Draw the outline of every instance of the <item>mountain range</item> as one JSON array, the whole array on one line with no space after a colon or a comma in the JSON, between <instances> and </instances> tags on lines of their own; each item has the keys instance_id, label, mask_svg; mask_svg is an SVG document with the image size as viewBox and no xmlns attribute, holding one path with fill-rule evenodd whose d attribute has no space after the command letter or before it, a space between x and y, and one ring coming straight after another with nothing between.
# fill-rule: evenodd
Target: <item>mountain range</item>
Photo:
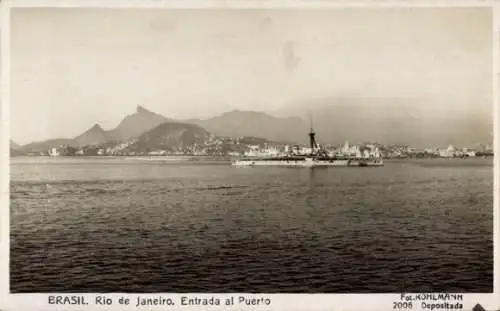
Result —
<instances>
[{"instance_id":1,"label":"mountain range","mask_svg":"<svg viewBox=\"0 0 500 311\"><path fill-rule=\"evenodd\" d=\"M324 98L297 103L277 111L273 111L273 115L285 117L291 115L306 116L311 115L319 143L341 143L345 141L356 142L376 141L385 144L405 144L416 148L435 147L445 147L451 144L463 147L475 147L479 144L493 144L493 107L479 103L475 105L448 105L424 99L372 97ZM303 133L299 138L308 139Z\"/></svg>"},{"instance_id":2,"label":"mountain range","mask_svg":"<svg viewBox=\"0 0 500 311\"><path fill-rule=\"evenodd\" d=\"M191 119L184 122L198 125L210 132L216 135L236 138L245 136L266 138L271 141L290 142L294 143L306 141L309 129L307 123L302 119L298 117L275 117L262 112L250 111L243 111L236 110L224 113L221 115L206 119Z\"/></svg>"},{"instance_id":3,"label":"mountain range","mask_svg":"<svg viewBox=\"0 0 500 311\"><path fill-rule=\"evenodd\" d=\"M146 140L151 143L150 147L155 146L166 146L162 142L154 140L154 136L164 132L178 131L183 128L181 141L192 141L197 142L199 137L207 137L210 133L218 136L235 137L260 137L274 141L297 142L297 137L304 136L308 128L301 118L294 117L278 118L261 112L247 111L232 111L209 119L173 120L148 110L139 105L134 113L125 117L116 128L109 130L103 129L99 124L95 124L83 133L73 138L62 138L30 143L16 149L25 152L39 152L65 145L76 147L88 145L97 145L114 141L124 141L133 138L139 138L143 144ZM153 129L157 130L149 133Z\"/></svg>"},{"instance_id":4,"label":"mountain range","mask_svg":"<svg viewBox=\"0 0 500 311\"><path fill-rule=\"evenodd\" d=\"M444 114L434 114L425 113L419 109L418 105L410 104L405 105L400 102L384 103L384 109L380 109L382 103L367 104L362 101L353 102L336 99L334 106L330 99L307 105L298 105L296 109L288 109L284 111L275 111L273 115L263 112L234 110L211 118L203 119L173 120L139 106L134 113L125 117L115 129L104 130L99 124L95 124L82 134L72 138L60 138L19 146L12 142L10 148L22 152L43 151L63 145L78 147L86 145L96 145L114 141L122 141L140 137L156 146L164 146L164 142L155 140L155 136L162 132L172 132L172 136L196 142L199 137L205 137L210 133L218 136L235 137L249 136L262 138L273 141L297 143L306 143L308 139L307 134L311 125L306 116L311 115L319 143L341 143L347 140L353 142L375 141L387 144L401 143L416 147L446 146L451 143L460 146L475 146L480 143L487 144L492 143L493 117L486 112L465 113L458 117L448 117ZM158 129L147 136L142 135L154 129Z\"/></svg>"},{"instance_id":5,"label":"mountain range","mask_svg":"<svg viewBox=\"0 0 500 311\"><path fill-rule=\"evenodd\" d=\"M80 135L74 138L71 144L75 146L94 145L100 144L111 141L121 141L138 137L143 133L159 125L168 121L168 119L160 115L150 111L140 106L138 106L135 113L127 116L123 119L117 127L109 131L104 130L99 124L96 124Z\"/></svg>"},{"instance_id":6,"label":"mountain range","mask_svg":"<svg viewBox=\"0 0 500 311\"><path fill-rule=\"evenodd\" d=\"M27 152L28 151L32 152L45 151L51 148L55 148L64 145L79 147L87 145L97 145L113 141L122 141L137 137L146 132L170 120L162 116L146 109L141 106L138 106L135 113L127 116L123 119L117 127L111 130L104 130L99 124L95 124L83 133L73 138L62 138L30 143L16 149Z\"/></svg>"}]
</instances>

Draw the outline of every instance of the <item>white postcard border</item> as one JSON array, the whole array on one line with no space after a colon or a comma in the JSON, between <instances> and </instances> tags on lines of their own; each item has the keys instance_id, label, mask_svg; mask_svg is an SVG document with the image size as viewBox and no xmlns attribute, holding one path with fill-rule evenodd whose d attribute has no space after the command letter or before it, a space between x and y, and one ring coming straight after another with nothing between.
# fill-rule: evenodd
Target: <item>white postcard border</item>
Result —
<instances>
[{"instance_id":1,"label":"white postcard border","mask_svg":"<svg viewBox=\"0 0 500 311\"><path fill-rule=\"evenodd\" d=\"M0 143L0 224L0 299L0 309L5 307L2 302L7 302L10 298L6 295L9 291L9 263L10 259L9 254L9 242L10 210L9 206L10 176L10 85L10 15L3 5L0 12L1 24L0 29L1 41L0 45L1 57L0 65L1 73L1 93L0 109L1 127L0 134L1 138Z\"/></svg>"},{"instance_id":2,"label":"white postcard border","mask_svg":"<svg viewBox=\"0 0 500 311\"><path fill-rule=\"evenodd\" d=\"M461 304L463 308L457 310L470 311L479 303L486 311L493 311L498 310L498 298L492 294L463 294L459 297L452 297L453 293L445 300L439 299L439 293L355 294L195 294L133 294L129 293L123 294L117 293L113 294L65 294L61 296L67 297L71 295L78 297L83 296L88 305L50 305L46 302L52 296L56 297L56 294L19 294L11 295L12 299L9 310L48 310L52 311L67 310L127 310L148 311L159 310L163 311L170 310L260 310L312 311L316 310L335 311L360 311L421 310L444 311L443 304L454 305ZM208 299L212 298L219 299L220 304L215 306L195 305L182 305L183 296L186 302L190 299ZM137 306L139 299L163 299L163 304L143 306ZM109 299L113 300L110 305L95 303L98 298L102 303ZM408 297L412 298L411 305L400 307L399 303L409 303ZM234 305L225 305L225 301L233 297ZM246 305L253 299L258 305ZM124 299L129 299L129 305L123 304ZM176 305L166 305L167 300ZM267 298L270 304L264 303ZM246 301L240 303L240 298Z\"/></svg>"},{"instance_id":3,"label":"white postcard border","mask_svg":"<svg viewBox=\"0 0 500 311\"><path fill-rule=\"evenodd\" d=\"M493 67L494 161L494 211L493 216L494 228L494 293L463 294L463 310L471 310L478 302L487 310L500 310L500 269L498 240L499 228L500 152L500 103L500 5L497 1L477 0L443 0L439 1L425 0L369 1L359 0L245 0L71 0L4 0L1 4L1 96L0 115L1 121L0 140L0 216L0 310L93 310L97 309L110 310L139 309L144 310L184 310L188 309L201 310L225 310L229 309L246 310L385 310L395 310L393 304L398 301L404 301L400 293L388 294L233 294L111 294L64 294L64 296L84 296L89 305L85 306L62 306L48 304L49 296L58 294L9 294L9 199L10 107L10 9L14 7L118 8L226 8L230 9L247 8L364 8L411 7L491 7L493 14ZM182 306L178 304L182 297L216 297L222 301L227 298L240 296L250 298L265 297L271 299L271 305L250 306L237 304L229 307L223 304L217 307L197 306ZM168 297L177 302L175 307L161 306L135 307L137 297L142 298ZM411 310L422 310L422 302L418 298L428 298L428 303L443 303L429 298L439 294L422 293L422 295L410 294L417 298ZM98 296L105 296L113 299L113 305L98 305L94 303ZM130 305L122 305L118 302L123 296L131 300Z\"/></svg>"},{"instance_id":4,"label":"white postcard border","mask_svg":"<svg viewBox=\"0 0 500 311\"><path fill-rule=\"evenodd\" d=\"M498 243L498 240L500 236L500 231L499 223L500 219L499 210L500 202L499 200L500 190L500 124L499 120L500 116L500 5L497 1L493 7L493 88L493 133L494 163L494 186L493 192L494 196L493 207L493 239L494 245L493 249L494 261L493 273L494 279L493 290L499 297L500 289L500 251ZM497 308L500 308L500 300Z\"/></svg>"}]
</instances>

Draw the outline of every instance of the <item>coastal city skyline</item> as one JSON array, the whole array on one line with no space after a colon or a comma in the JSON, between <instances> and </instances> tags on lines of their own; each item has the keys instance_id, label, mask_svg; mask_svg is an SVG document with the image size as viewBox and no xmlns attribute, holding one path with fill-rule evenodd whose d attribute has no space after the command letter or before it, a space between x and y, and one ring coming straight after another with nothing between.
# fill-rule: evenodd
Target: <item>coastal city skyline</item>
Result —
<instances>
[{"instance_id":1,"label":"coastal city skyline","mask_svg":"<svg viewBox=\"0 0 500 311\"><path fill-rule=\"evenodd\" d=\"M259 112L237 111L229 112L214 120L189 120L182 122L170 119L138 106L135 113L125 117L116 128L106 130L96 123L88 130L74 138L60 138L27 144L22 146L11 140L11 156L169 156L264 157L288 157L319 152L330 157L381 158L464 158L480 156L484 157L493 155L493 145L479 143L472 147L450 145L446 147L426 146L420 149L404 143L386 144L375 141L350 142L346 139L343 143L319 142L314 138L316 134L311 117L308 130L309 144L300 143L291 136L279 136L281 130L292 126L299 130L292 133L305 132L306 124L295 118L281 120ZM231 122L238 120L251 119L251 124L259 124L259 127L276 127L278 131L273 138L265 135L255 135L254 127L246 128L237 127L231 128Z\"/></svg>"},{"instance_id":2,"label":"coastal city skyline","mask_svg":"<svg viewBox=\"0 0 500 311\"><path fill-rule=\"evenodd\" d=\"M106 129L96 122L78 137L52 137L46 140L32 141L22 144L11 138L11 148L17 150L23 149L27 152L37 154L39 150L30 150L29 146L43 146L47 144L44 153L53 148L61 148L70 145L74 147L83 146L95 146L108 144L113 141L117 145L136 139L142 134L164 123L169 123L189 125L198 125L208 133L225 139L238 139L248 137L262 139L272 144L295 146L306 144L306 133L312 130L316 132L312 116L309 112L309 120L298 117L279 118L263 112L234 110L213 118L205 119L177 120L166 117L151 111L142 106L137 106L135 112L126 116L116 127ZM456 148L467 150L492 150L492 141L478 141L473 144L456 146L454 142L444 142L440 144L429 144L417 146L408 143L403 140L395 142L385 142L381 140L365 139L359 140L347 138L340 133L334 140L321 138L320 144L326 146L343 145L350 142L356 145L376 144L390 146L404 146L413 150L433 150ZM251 119L251 123L262 125L263 122L272 122L280 130L291 131L293 135L280 136L278 132L277 135L263 135L255 134L254 128L231 128L229 123L233 122L238 119ZM133 131L125 136L113 133L123 131L122 126L130 127L124 131ZM290 130L291 125L294 129Z\"/></svg>"},{"instance_id":3,"label":"coastal city skyline","mask_svg":"<svg viewBox=\"0 0 500 311\"><path fill-rule=\"evenodd\" d=\"M273 116L307 118L307 110L315 110L314 122L318 132L327 133L331 123L339 127L331 129L339 135L353 124L366 124L340 140L374 139L381 141L407 141L411 144L434 145L442 134L441 145L487 143L492 140L492 65L491 20L487 9L404 8L369 10L316 10L300 11L234 10L200 11L72 9L48 9L12 10L12 65L11 139L20 144L56 138L76 137L97 122L104 129L113 128L139 104L168 118L179 120L212 118L233 110L260 111ZM465 142L451 142L453 135ZM394 127L404 128L393 132Z\"/></svg>"}]
</instances>

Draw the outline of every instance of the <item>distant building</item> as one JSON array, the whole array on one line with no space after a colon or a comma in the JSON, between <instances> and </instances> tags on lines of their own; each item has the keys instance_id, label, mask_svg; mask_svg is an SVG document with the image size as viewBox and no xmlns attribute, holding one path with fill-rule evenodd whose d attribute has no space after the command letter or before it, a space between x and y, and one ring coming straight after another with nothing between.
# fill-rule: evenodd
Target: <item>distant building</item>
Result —
<instances>
[{"instance_id":1,"label":"distant building","mask_svg":"<svg viewBox=\"0 0 500 311\"><path fill-rule=\"evenodd\" d=\"M439 155L440 157L449 158L454 156L453 152L451 152L446 149L442 149L439 151Z\"/></svg>"},{"instance_id":2,"label":"distant building","mask_svg":"<svg viewBox=\"0 0 500 311\"><path fill-rule=\"evenodd\" d=\"M272 147L270 147L262 151L267 155L272 156L276 156L280 154L280 150L278 148Z\"/></svg>"},{"instance_id":3,"label":"distant building","mask_svg":"<svg viewBox=\"0 0 500 311\"><path fill-rule=\"evenodd\" d=\"M371 157L380 158L381 156L381 155L380 151L378 147L374 147L376 148L371 148L370 153L369 151L369 156Z\"/></svg>"},{"instance_id":4,"label":"distant building","mask_svg":"<svg viewBox=\"0 0 500 311\"><path fill-rule=\"evenodd\" d=\"M470 152L457 149L456 147L450 144L447 149L443 149L439 150L439 156L442 157L449 158L454 157L458 157L469 156ZM474 155L475 157L475 153L474 151Z\"/></svg>"},{"instance_id":5,"label":"distant building","mask_svg":"<svg viewBox=\"0 0 500 311\"><path fill-rule=\"evenodd\" d=\"M255 150L250 149L250 150L245 152L244 155L248 157L256 157L260 156L260 152Z\"/></svg>"},{"instance_id":6,"label":"distant building","mask_svg":"<svg viewBox=\"0 0 500 311\"><path fill-rule=\"evenodd\" d=\"M57 148L51 148L50 150L49 148L48 155L51 156L59 156L60 154L60 152L58 152Z\"/></svg>"},{"instance_id":7,"label":"distant building","mask_svg":"<svg viewBox=\"0 0 500 311\"><path fill-rule=\"evenodd\" d=\"M350 152L350 146L348 141L347 140L344 144L344 146L342 148L342 152L345 154L349 154Z\"/></svg>"}]
</instances>

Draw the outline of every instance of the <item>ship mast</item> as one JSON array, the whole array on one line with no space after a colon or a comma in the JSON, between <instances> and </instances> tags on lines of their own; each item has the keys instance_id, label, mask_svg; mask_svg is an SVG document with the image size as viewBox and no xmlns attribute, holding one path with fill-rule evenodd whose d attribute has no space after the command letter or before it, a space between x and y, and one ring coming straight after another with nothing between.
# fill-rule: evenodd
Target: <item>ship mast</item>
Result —
<instances>
[{"instance_id":1,"label":"ship mast","mask_svg":"<svg viewBox=\"0 0 500 311\"><path fill-rule=\"evenodd\" d=\"M310 113L309 112L310 126L309 139L310 143L311 153L312 155L318 147L315 138L315 132L313 128L312 118Z\"/></svg>"}]
</instances>

